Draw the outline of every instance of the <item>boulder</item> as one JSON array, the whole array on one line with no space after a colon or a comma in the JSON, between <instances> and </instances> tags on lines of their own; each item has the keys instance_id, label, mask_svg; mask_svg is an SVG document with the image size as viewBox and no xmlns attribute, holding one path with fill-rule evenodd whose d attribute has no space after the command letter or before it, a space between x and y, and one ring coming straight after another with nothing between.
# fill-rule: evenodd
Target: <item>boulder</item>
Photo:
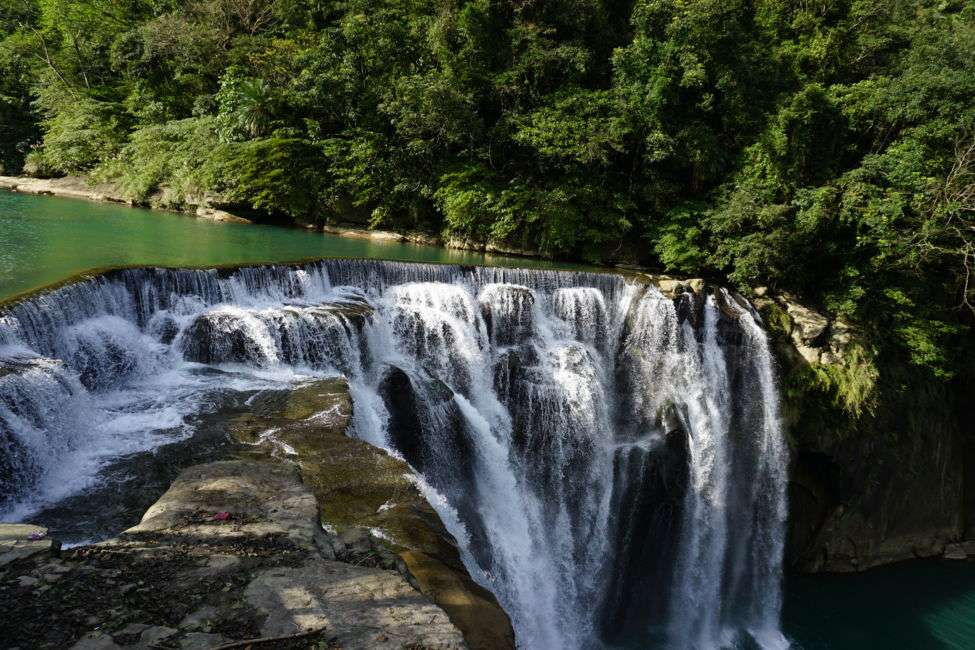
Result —
<instances>
[{"instance_id":1,"label":"boulder","mask_svg":"<svg viewBox=\"0 0 975 650\"><path fill-rule=\"evenodd\" d=\"M800 303L796 297L788 293L773 293L763 286L753 290L753 303L760 312L773 333L784 333L788 338L786 345L791 349L785 350L780 340L779 353L789 360L788 368L800 359L806 364L841 365L856 339L855 329L844 319L831 320L825 315Z\"/></svg>"},{"instance_id":2,"label":"boulder","mask_svg":"<svg viewBox=\"0 0 975 650\"><path fill-rule=\"evenodd\" d=\"M265 325L252 315L240 309L222 309L218 308L196 316L181 332L178 344L186 360L207 364L236 363L253 363L257 365L267 365L273 361L275 354Z\"/></svg>"},{"instance_id":3,"label":"boulder","mask_svg":"<svg viewBox=\"0 0 975 650\"><path fill-rule=\"evenodd\" d=\"M46 553L56 552L60 546L58 542L48 537L48 532L46 528L29 524L9 523L0 523L0 568L14 561Z\"/></svg>"},{"instance_id":4,"label":"boulder","mask_svg":"<svg viewBox=\"0 0 975 650\"><path fill-rule=\"evenodd\" d=\"M250 224L252 221L226 211L214 208L199 206L195 212L196 216L200 218L212 221L228 223L235 223Z\"/></svg>"},{"instance_id":5,"label":"boulder","mask_svg":"<svg viewBox=\"0 0 975 650\"><path fill-rule=\"evenodd\" d=\"M809 345L814 345L819 341L829 325L829 321L826 317L811 310L803 308L799 309L796 305L790 305L789 314L792 318L795 326L793 334L796 337L804 344Z\"/></svg>"},{"instance_id":6,"label":"boulder","mask_svg":"<svg viewBox=\"0 0 975 650\"><path fill-rule=\"evenodd\" d=\"M686 292L690 292L696 295L702 295L706 287L706 283L702 278L684 279L674 279L663 276L656 280L656 285L662 294L667 297L673 299Z\"/></svg>"},{"instance_id":7,"label":"boulder","mask_svg":"<svg viewBox=\"0 0 975 650\"><path fill-rule=\"evenodd\" d=\"M822 347L816 342L821 342L821 338L829 326L829 318L797 302L795 298L788 294L782 294L785 308L793 324L792 337L799 344L815 347Z\"/></svg>"}]
</instances>

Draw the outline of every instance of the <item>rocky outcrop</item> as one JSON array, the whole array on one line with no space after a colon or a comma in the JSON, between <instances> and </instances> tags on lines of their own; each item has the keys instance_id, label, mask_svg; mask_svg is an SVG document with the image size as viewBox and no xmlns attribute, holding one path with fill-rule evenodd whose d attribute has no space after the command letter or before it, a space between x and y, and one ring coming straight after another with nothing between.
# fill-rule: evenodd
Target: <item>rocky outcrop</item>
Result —
<instances>
[{"instance_id":1,"label":"rocky outcrop","mask_svg":"<svg viewBox=\"0 0 975 650\"><path fill-rule=\"evenodd\" d=\"M830 366L842 366L856 338L855 328L843 319L831 319L825 315L800 303L796 297L786 292L773 293L764 288L757 288L752 303L760 311L772 330L781 337L787 337L788 341L779 351L790 356L790 365L803 361L808 364L820 364Z\"/></svg>"},{"instance_id":2,"label":"rocky outcrop","mask_svg":"<svg viewBox=\"0 0 975 650\"><path fill-rule=\"evenodd\" d=\"M965 480L970 471L964 464L965 438L953 388L930 381L903 363L891 362L881 371L867 338L849 324L800 303L795 296L758 289L753 298L773 338L779 362L785 417L791 444L789 541L787 547L787 562L795 571L855 571L905 559L942 555L947 545L965 537Z\"/></svg>"},{"instance_id":3,"label":"rocky outcrop","mask_svg":"<svg viewBox=\"0 0 975 650\"><path fill-rule=\"evenodd\" d=\"M414 483L409 466L377 448L345 434L352 414L352 404L344 378L311 383L286 394L272 394L254 401L251 411L233 423L235 435L246 442L263 444L274 454L296 460L303 480L318 498L321 522L330 531L325 538L335 556L356 564L398 569L417 589L444 610L461 632L470 648L496 649L515 647L510 621L492 594L471 579L461 560L457 544Z\"/></svg>"},{"instance_id":4,"label":"rocky outcrop","mask_svg":"<svg viewBox=\"0 0 975 650\"><path fill-rule=\"evenodd\" d=\"M63 551L42 529L26 526L0 526L0 638L13 647L64 648L213 648L245 639L256 647L429 648L514 648L512 625L494 597L468 576L456 543L415 484L409 465L347 434L353 405L344 379L311 382L292 390L264 391L254 396L247 411L230 416L230 432L245 444L237 459L187 468L143 515L141 522L110 541Z\"/></svg>"},{"instance_id":5,"label":"rocky outcrop","mask_svg":"<svg viewBox=\"0 0 975 650\"><path fill-rule=\"evenodd\" d=\"M227 211L215 208L203 206L198 206L194 213L197 217L208 220L225 223L252 223L249 219L244 218Z\"/></svg>"},{"instance_id":6,"label":"rocky outcrop","mask_svg":"<svg viewBox=\"0 0 975 650\"><path fill-rule=\"evenodd\" d=\"M463 238L453 237L449 237L440 242L444 247L452 249L473 251L490 254L494 254L510 256L533 257L540 257L540 253L537 249L520 248L512 246L503 242L474 240Z\"/></svg>"},{"instance_id":7,"label":"rocky outcrop","mask_svg":"<svg viewBox=\"0 0 975 650\"><path fill-rule=\"evenodd\" d=\"M375 241L382 241L403 242L410 241L410 236L394 232L379 230L372 230L360 228L346 227L330 225L323 226L323 231L328 234L355 239L365 239ZM417 243L430 243L435 245L439 242L433 237L431 240Z\"/></svg>"},{"instance_id":8,"label":"rocky outcrop","mask_svg":"<svg viewBox=\"0 0 975 650\"><path fill-rule=\"evenodd\" d=\"M645 275L646 278L659 289L662 294L668 298L675 299L686 292L702 295L706 287L706 282L702 279L698 278L692 279L678 279L663 275Z\"/></svg>"},{"instance_id":9,"label":"rocky outcrop","mask_svg":"<svg viewBox=\"0 0 975 650\"><path fill-rule=\"evenodd\" d=\"M140 523L113 540L66 551L59 557L37 553L0 567L0 604L3 608L0 636L8 647L100 649L125 648L212 648L248 639L256 647L294 648L323 647L400 649L406 647L453 649L466 647L462 635L440 608L412 587L399 573L337 559L320 524L315 496L300 480L297 470L287 464L238 460L212 463L187 469L146 513Z\"/></svg>"}]
</instances>

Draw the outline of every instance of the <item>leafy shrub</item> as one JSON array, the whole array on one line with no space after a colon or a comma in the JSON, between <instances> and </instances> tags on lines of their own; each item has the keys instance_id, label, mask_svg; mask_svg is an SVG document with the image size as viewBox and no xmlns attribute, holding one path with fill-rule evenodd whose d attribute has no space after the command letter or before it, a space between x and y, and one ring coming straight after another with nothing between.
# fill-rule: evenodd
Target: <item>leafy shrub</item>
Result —
<instances>
[{"instance_id":1,"label":"leafy shrub","mask_svg":"<svg viewBox=\"0 0 975 650\"><path fill-rule=\"evenodd\" d=\"M82 95L65 92L59 88L44 87L37 101L45 117L41 123L44 130L42 146L38 152L39 167L64 174L76 174L90 171L100 163L113 157L122 147L127 133L118 106Z\"/></svg>"},{"instance_id":2,"label":"leafy shrub","mask_svg":"<svg viewBox=\"0 0 975 650\"><path fill-rule=\"evenodd\" d=\"M213 188L229 202L243 204L269 215L285 215L299 222L316 223L320 221L322 209L320 192L323 182L324 159L320 150L303 139L283 136L224 144L215 150L207 165L206 172Z\"/></svg>"},{"instance_id":3,"label":"leafy shrub","mask_svg":"<svg viewBox=\"0 0 975 650\"><path fill-rule=\"evenodd\" d=\"M116 180L125 194L132 199L142 202L146 201L155 193L165 188L172 194L171 207L176 207L190 196L200 197L207 190L210 179L206 174L208 162L219 144L215 117L190 118L135 130L118 156L102 164L97 173L100 178Z\"/></svg>"}]
</instances>

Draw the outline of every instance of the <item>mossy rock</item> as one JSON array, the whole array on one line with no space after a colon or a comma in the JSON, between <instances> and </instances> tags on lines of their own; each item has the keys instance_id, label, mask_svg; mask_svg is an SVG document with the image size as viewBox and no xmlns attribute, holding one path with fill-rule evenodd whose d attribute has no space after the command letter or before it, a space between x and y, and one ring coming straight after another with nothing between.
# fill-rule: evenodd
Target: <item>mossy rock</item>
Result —
<instances>
[{"instance_id":1,"label":"mossy rock","mask_svg":"<svg viewBox=\"0 0 975 650\"><path fill-rule=\"evenodd\" d=\"M274 437L294 449L303 482L311 488L317 499L322 522L339 534L353 528L379 529L387 539L379 540L400 558L404 572L415 586L443 609L462 632L470 648L514 648L514 638L510 621L491 593L473 581L463 564L456 542L411 480L412 471L406 463L367 443L345 435L353 414L353 405L345 378L336 378L313 382L288 391L272 391L255 400L251 412L235 419L231 428L240 441L253 445L265 431L274 429Z\"/></svg>"}]
</instances>

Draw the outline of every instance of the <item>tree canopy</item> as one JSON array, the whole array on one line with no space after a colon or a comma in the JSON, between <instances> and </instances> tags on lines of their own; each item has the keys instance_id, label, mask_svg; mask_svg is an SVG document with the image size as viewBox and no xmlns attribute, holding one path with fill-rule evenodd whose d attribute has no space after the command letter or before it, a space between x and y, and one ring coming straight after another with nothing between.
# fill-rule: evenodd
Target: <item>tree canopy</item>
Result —
<instances>
[{"instance_id":1,"label":"tree canopy","mask_svg":"<svg viewBox=\"0 0 975 650\"><path fill-rule=\"evenodd\" d=\"M299 222L366 220L372 227L420 231L541 251L542 255L591 261L634 261L678 274L709 274L744 288L765 285L791 291L879 335L881 349L945 379L972 360L957 352L972 320L975 281L975 5L965 0L623 0L0 0L0 163L6 171L44 175L77 174L114 179L137 199L161 193L175 206L190 196L214 191L259 211Z\"/></svg>"}]
</instances>

